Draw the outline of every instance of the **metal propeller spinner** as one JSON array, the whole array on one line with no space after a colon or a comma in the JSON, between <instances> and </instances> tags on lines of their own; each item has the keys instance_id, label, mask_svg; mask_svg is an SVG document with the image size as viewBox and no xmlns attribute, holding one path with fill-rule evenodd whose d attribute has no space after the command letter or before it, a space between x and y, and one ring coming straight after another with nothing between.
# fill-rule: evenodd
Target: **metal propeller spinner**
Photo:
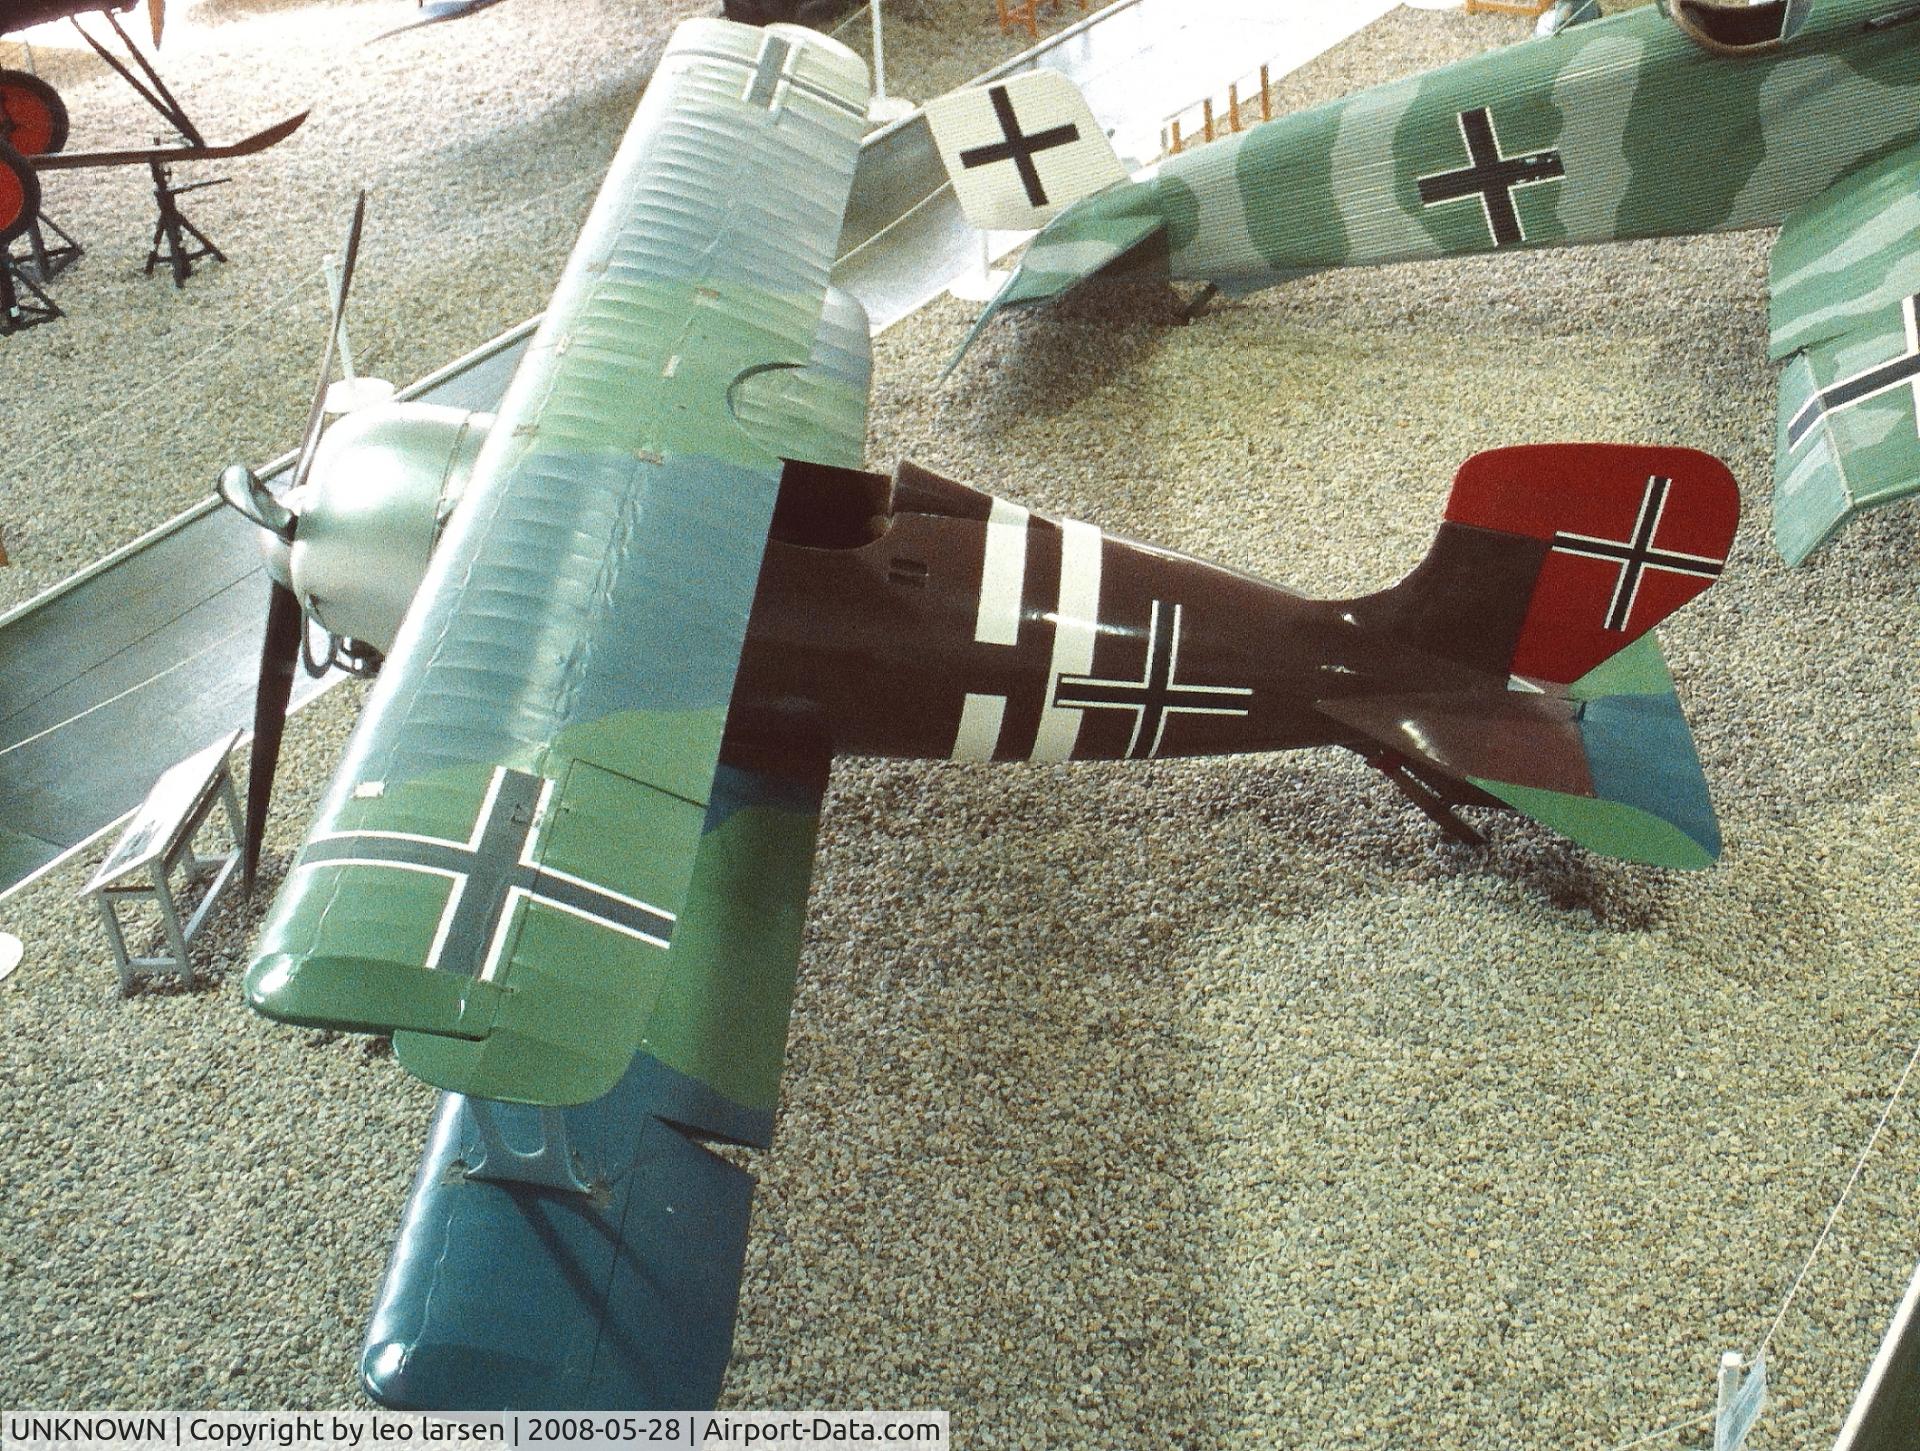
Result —
<instances>
[{"instance_id":1,"label":"metal propeller spinner","mask_svg":"<svg viewBox=\"0 0 1920 1451\"><path fill-rule=\"evenodd\" d=\"M281 746L295 669L305 642L305 609L293 590L281 578L273 577L255 702L253 747L249 772L242 865L244 890L251 894L262 845L272 785ZM287 493L295 494L308 480L324 427L326 397L364 222L366 195L362 192L357 201L343 252L339 284L333 298L332 317L307 423ZM248 467L236 464L223 471L217 487L218 496L261 529L290 545L298 534L299 516L271 494Z\"/></svg>"}]
</instances>

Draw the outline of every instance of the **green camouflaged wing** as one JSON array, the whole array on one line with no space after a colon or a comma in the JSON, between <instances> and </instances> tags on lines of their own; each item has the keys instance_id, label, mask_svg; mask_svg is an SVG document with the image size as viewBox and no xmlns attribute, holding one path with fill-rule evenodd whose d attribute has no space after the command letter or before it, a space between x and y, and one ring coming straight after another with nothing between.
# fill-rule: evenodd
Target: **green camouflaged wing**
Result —
<instances>
[{"instance_id":1,"label":"green camouflaged wing","mask_svg":"<svg viewBox=\"0 0 1920 1451\"><path fill-rule=\"evenodd\" d=\"M826 331L851 332L844 317L822 323L828 278L866 117L866 66L846 48L799 30L698 21L680 27L648 89L306 843L265 928L247 992L261 1012L299 1023L396 1032L400 1061L427 1082L472 1095L553 1105L586 1102L613 1087L642 1045L669 1064L696 1051L674 1025L702 1021L677 944L716 936L699 914L752 912L752 904L718 904L694 880L703 842L724 843L758 818L711 809L721 737L779 481L783 397L827 450L844 453L864 428L864 370L849 361L807 375ZM769 885L768 920L795 916L805 899L806 873L782 870ZM751 378L750 428L734 413L735 389ZM768 1045L777 1067L785 1010Z\"/></svg>"},{"instance_id":2,"label":"green camouflaged wing","mask_svg":"<svg viewBox=\"0 0 1920 1451\"><path fill-rule=\"evenodd\" d=\"M1915 328L1915 295L1920 287L1920 146L1909 146L1856 173L1787 219L1772 258L1772 356L1788 361L1782 379L1776 446L1774 538L1787 562L1797 564L1856 512L1920 490L1920 331Z\"/></svg>"}]
</instances>

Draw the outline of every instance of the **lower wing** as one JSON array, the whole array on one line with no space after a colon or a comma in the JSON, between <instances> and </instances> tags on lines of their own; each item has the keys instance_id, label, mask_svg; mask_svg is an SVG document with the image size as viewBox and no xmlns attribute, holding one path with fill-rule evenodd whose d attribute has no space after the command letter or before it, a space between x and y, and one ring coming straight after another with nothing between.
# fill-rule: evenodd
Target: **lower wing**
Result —
<instances>
[{"instance_id":1,"label":"lower wing","mask_svg":"<svg viewBox=\"0 0 1920 1451\"><path fill-rule=\"evenodd\" d=\"M730 1352L754 1181L748 1172L703 1146L709 1141L767 1147L784 1049L825 774L807 779L721 766L672 950L675 972L650 1017L641 1049L612 1093L585 1105L561 1110L473 1103L459 1094L444 1095L370 1325L360 1373L374 1400L401 1409L668 1409L712 1405ZM547 1185L533 1182L525 1156L540 1149L552 1156Z\"/></svg>"}]
</instances>

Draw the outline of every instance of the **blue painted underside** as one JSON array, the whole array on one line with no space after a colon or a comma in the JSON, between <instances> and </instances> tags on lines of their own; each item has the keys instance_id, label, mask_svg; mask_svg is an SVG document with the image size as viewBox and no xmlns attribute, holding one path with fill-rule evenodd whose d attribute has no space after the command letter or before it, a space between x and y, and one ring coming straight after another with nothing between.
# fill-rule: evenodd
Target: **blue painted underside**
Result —
<instances>
[{"instance_id":1,"label":"blue painted underside","mask_svg":"<svg viewBox=\"0 0 1920 1451\"><path fill-rule=\"evenodd\" d=\"M460 1165L477 1159L479 1141L462 1098L444 1095L369 1328L362 1364L363 1385L377 1403L402 1409L705 1409L714 1404L730 1352L754 1179L702 1147L660 1116L743 1142L766 1142L772 1115L744 1110L642 1053L619 1085L602 1099L563 1112L569 1137L598 1188L591 1194L464 1178ZM535 1109L502 1105L495 1111L510 1143L530 1150L539 1140Z\"/></svg>"},{"instance_id":2,"label":"blue painted underside","mask_svg":"<svg viewBox=\"0 0 1920 1451\"><path fill-rule=\"evenodd\" d=\"M1676 694L1608 695L1585 703L1580 724L1596 798L1634 806L1672 824L1715 856L1722 844L1701 766Z\"/></svg>"}]
</instances>

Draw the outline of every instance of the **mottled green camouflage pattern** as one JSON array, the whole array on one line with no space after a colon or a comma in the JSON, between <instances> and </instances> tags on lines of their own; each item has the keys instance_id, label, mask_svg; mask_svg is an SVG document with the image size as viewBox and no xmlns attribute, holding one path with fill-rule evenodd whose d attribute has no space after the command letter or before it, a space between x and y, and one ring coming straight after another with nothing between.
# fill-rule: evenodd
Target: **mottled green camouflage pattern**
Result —
<instances>
[{"instance_id":1,"label":"mottled green camouflage pattern","mask_svg":"<svg viewBox=\"0 0 1920 1451\"><path fill-rule=\"evenodd\" d=\"M1703 47L1652 4L1298 113L1168 159L1152 179L1106 190L1071 207L1041 232L992 309L1047 300L1104 268L1207 281L1238 292L1329 268L1528 248L1788 224L1777 263L1774 356L1793 359L1783 381L1774 534L1785 557L1796 563L1853 511L1920 488L1913 395L1902 389L1836 413L1790 450L1785 427L1809 396L1905 347L1899 301L1920 288L1911 240L1920 217L1920 20L1902 0L1818 0L1804 26L1777 47L1732 56ZM1497 242L1494 217L1476 198L1425 202L1420 181L1469 166L1462 113L1486 109L1502 159L1553 154L1564 174L1509 189L1515 234ZM1164 246L1141 245L1157 228Z\"/></svg>"},{"instance_id":2,"label":"mottled green camouflage pattern","mask_svg":"<svg viewBox=\"0 0 1920 1451\"><path fill-rule=\"evenodd\" d=\"M707 20L678 29L611 169L301 854L264 930L247 991L269 1016L326 1026L394 1030L402 1064L441 1088L508 1101L574 1105L608 1091L642 1049L748 1109L769 1109L782 1045L817 802L714 801L719 750L788 436L831 462L858 461L865 420L867 354L858 305L828 301L828 277L866 116L865 64L837 44ZM453 873L320 858L353 850L440 853L481 831L482 801L500 767L535 778L548 803L499 828L528 870L625 898L664 918L652 941L534 891L486 922L487 938L427 969L436 947L463 938ZM711 1016L740 1010L729 1058L714 1051Z\"/></svg>"},{"instance_id":3,"label":"mottled green camouflage pattern","mask_svg":"<svg viewBox=\"0 0 1920 1451\"><path fill-rule=\"evenodd\" d=\"M1904 304L1920 287L1920 146L1910 145L1850 177L1788 219L1772 257L1772 353L1788 362L1782 378L1776 446L1774 539L1789 564L1800 562L1854 512L1905 496L1920 487L1920 432L1914 389L1901 385L1829 413L1804 438L1790 439L1790 424L1821 389L1911 353Z\"/></svg>"},{"instance_id":4,"label":"mottled green camouflage pattern","mask_svg":"<svg viewBox=\"0 0 1920 1451\"><path fill-rule=\"evenodd\" d=\"M1566 176L1518 190L1514 197L1529 247L1774 225L1853 169L1911 141L1920 116L1920 24L1866 32L1865 22L1899 9L1898 0L1820 0L1803 31L1777 50L1742 58L1706 51L1650 5L1292 115L1166 160L1154 179L1139 184L1168 230L1168 270L1176 278L1263 283L1329 267L1430 258L1493 249L1487 221L1473 202L1423 206L1418 178L1468 164L1458 118L1466 110L1489 108L1504 156L1558 150ZM1058 257L1086 223L1101 231L1118 207L1140 210L1109 192L1068 210L1041 234L1042 257Z\"/></svg>"}]
</instances>

